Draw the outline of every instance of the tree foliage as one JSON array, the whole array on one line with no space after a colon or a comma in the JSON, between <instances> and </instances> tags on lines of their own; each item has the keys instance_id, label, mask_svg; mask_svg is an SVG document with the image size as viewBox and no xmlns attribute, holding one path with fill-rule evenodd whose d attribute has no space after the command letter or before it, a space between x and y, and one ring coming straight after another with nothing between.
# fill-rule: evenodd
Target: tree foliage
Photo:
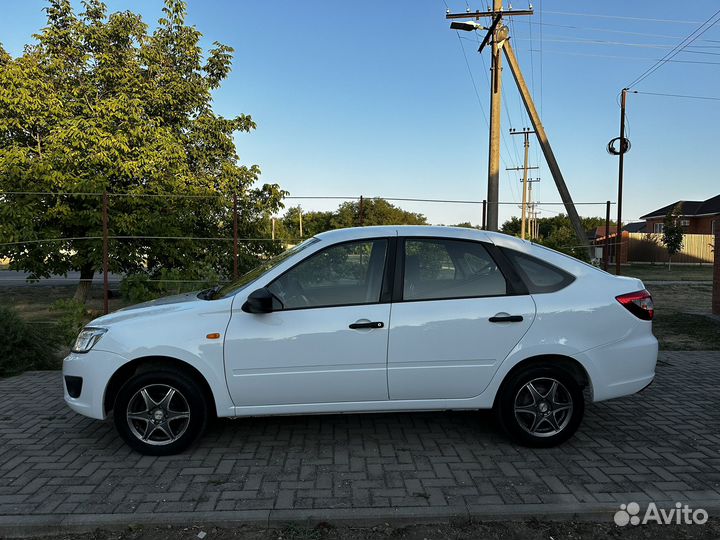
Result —
<instances>
[{"instance_id":1,"label":"tree foliage","mask_svg":"<svg viewBox=\"0 0 720 540\"><path fill-rule=\"evenodd\" d=\"M533 238L533 241L582 260L587 260L587 253L584 247L580 246L568 215L560 214L555 216L538 219L539 238ZM521 230L521 220L517 217L513 217L502 225L501 231L505 233L520 236ZM605 219L600 217L586 217L581 219L584 230L589 231L605 226ZM614 226L613 221L609 225Z\"/></svg>"},{"instance_id":2,"label":"tree foliage","mask_svg":"<svg viewBox=\"0 0 720 540\"><path fill-rule=\"evenodd\" d=\"M667 213L664 219L662 236L661 240L667 251L668 255L668 267L670 267L672 257L676 254L681 251L683 244L683 230L681 225L682 205L678 204Z\"/></svg>"},{"instance_id":3,"label":"tree foliage","mask_svg":"<svg viewBox=\"0 0 720 540\"><path fill-rule=\"evenodd\" d=\"M0 47L0 201L0 243L22 242L54 238L80 238L61 242L39 242L0 246L0 255L11 259L11 268L28 271L34 278L80 270L82 278L89 278L101 266L100 242L80 239L101 236L101 198L78 194L104 192L135 195L110 197L110 235L121 236L229 237L232 231L231 198L235 193L239 199L241 237L262 237L270 215L280 209L284 192L275 184L253 187L260 175L259 167L239 165L232 134L256 128L251 117L243 114L228 119L213 112L212 93L231 72L232 48L216 42L206 55L200 47L201 32L185 23L186 5L180 0L166 0L162 16L152 33L139 15L128 11L109 14L100 0L84 0L82 13L76 14L69 0L49 0L46 24L20 57L12 58ZM195 268L211 267L227 271L232 266L229 242L118 240L111 245L113 271L154 273L193 261ZM242 266L251 265L256 256L276 249L269 243L242 244ZM165 194L221 197L185 199L147 196ZM71 195L10 195L11 191L67 193Z\"/></svg>"},{"instance_id":4,"label":"tree foliage","mask_svg":"<svg viewBox=\"0 0 720 540\"><path fill-rule=\"evenodd\" d=\"M303 238L307 238L328 230L360 226L387 225L427 225L427 220L424 215L404 210L382 199L363 199L361 220L360 201L347 202L343 203L334 211L316 211L302 212ZM288 209L282 218L276 225L276 237L286 239L290 241L297 241L300 237L300 216L301 208L297 206Z\"/></svg>"}]
</instances>

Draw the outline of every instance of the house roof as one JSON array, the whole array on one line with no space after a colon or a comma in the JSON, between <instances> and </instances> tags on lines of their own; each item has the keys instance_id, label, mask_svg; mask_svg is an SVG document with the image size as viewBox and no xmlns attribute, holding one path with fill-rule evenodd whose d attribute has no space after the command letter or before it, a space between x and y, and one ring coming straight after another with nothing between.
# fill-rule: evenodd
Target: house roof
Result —
<instances>
[{"instance_id":1,"label":"house roof","mask_svg":"<svg viewBox=\"0 0 720 540\"><path fill-rule=\"evenodd\" d=\"M588 238L593 239L599 238L605 236L605 226L601 226L591 230L588 234ZM611 225L608 229L610 235L614 235L616 232L616 225Z\"/></svg>"},{"instance_id":2,"label":"house roof","mask_svg":"<svg viewBox=\"0 0 720 540\"><path fill-rule=\"evenodd\" d=\"M624 230L631 233L639 233L645 231L646 223L644 222L632 222L634 223L629 223L624 226L623 229Z\"/></svg>"},{"instance_id":3,"label":"house roof","mask_svg":"<svg viewBox=\"0 0 720 540\"><path fill-rule=\"evenodd\" d=\"M663 217L677 205L682 205L682 216L695 216L720 214L720 194L704 201L678 201L649 213L640 218L645 219Z\"/></svg>"}]
</instances>

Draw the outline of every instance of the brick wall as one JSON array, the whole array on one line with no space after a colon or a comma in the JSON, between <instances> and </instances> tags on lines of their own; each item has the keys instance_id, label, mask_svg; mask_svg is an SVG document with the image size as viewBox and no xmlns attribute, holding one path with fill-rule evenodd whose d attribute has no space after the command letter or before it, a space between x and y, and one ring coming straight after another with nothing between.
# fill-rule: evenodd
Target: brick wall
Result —
<instances>
[{"instance_id":1,"label":"brick wall","mask_svg":"<svg viewBox=\"0 0 720 540\"><path fill-rule=\"evenodd\" d=\"M720 222L720 216L714 215L716 216L708 216L684 218L689 220L689 226L684 227L684 234L712 234L712 224L714 220ZM646 232L655 232L655 224L661 224L664 222L664 218L653 218L646 220Z\"/></svg>"}]
</instances>

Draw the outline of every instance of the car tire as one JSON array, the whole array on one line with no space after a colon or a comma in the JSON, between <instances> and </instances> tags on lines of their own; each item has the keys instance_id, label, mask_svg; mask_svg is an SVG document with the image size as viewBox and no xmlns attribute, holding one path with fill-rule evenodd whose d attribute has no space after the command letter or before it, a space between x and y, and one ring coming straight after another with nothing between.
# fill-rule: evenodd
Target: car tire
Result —
<instances>
[{"instance_id":1,"label":"car tire","mask_svg":"<svg viewBox=\"0 0 720 540\"><path fill-rule=\"evenodd\" d=\"M204 432L208 419L208 402L202 388L195 379L178 371L162 370L141 373L130 378L118 392L114 406L114 420L117 431L129 446L142 454L158 456L177 454L188 448Z\"/></svg>"},{"instance_id":2,"label":"car tire","mask_svg":"<svg viewBox=\"0 0 720 540\"><path fill-rule=\"evenodd\" d=\"M551 447L563 443L573 435L579 426L584 413L584 399L582 387L567 370L553 366L544 365L528 367L512 374L502 387L496 403L496 414L501 425L511 439L524 446L533 447Z\"/></svg>"}]
</instances>

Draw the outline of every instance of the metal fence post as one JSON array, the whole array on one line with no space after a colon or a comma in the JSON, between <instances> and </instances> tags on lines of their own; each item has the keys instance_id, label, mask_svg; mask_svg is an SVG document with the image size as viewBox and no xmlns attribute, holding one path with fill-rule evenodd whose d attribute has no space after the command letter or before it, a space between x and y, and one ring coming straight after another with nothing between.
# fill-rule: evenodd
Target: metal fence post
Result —
<instances>
[{"instance_id":1,"label":"metal fence post","mask_svg":"<svg viewBox=\"0 0 720 540\"><path fill-rule=\"evenodd\" d=\"M716 315L720 315L720 231L715 233L714 242L714 259L713 282L712 305L712 313ZM716 225L720 227L720 221L715 221Z\"/></svg>"},{"instance_id":2,"label":"metal fence post","mask_svg":"<svg viewBox=\"0 0 720 540\"><path fill-rule=\"evenodd\" d=\"M606 205L606 213L605 234L603 254L603 268L606 272L608 270L609 248L610 220L611 202L607 200Z\"/></svg>"},{"instance_id":3,"label":"metal fence post","mask_svg":"<svg viewBox=\"0 0 720 540\"><path fill-rule=\"evenodd\" d=\"M483 230L487 230L486 220L487 210L487 200L483 200L482 203L482 218L481 229Z\"/></svg>"},{"instance_id":4,"label":"metal fence post","mask_svg":"<svg viewBox=\"0 0 720 540\"><path fill-rule=\"evenodd\" d=\"M235 192L233 195L233 274L235 280L239 277L238 252L239 254L238 245L238 216L237 199L237 195Z\"/></svg>"},{"instance_id":5,"label":"metal fence post","mask_svg":"<svg viewBox=\"0 0 720 540\"><path fill-rule=\"evenodd\" d=\"M109 314L109 262L108 229L108 194L105 190L103 194L102 205L102 220L103 262L103 314Z\"/></svg>"}]
</instances>

